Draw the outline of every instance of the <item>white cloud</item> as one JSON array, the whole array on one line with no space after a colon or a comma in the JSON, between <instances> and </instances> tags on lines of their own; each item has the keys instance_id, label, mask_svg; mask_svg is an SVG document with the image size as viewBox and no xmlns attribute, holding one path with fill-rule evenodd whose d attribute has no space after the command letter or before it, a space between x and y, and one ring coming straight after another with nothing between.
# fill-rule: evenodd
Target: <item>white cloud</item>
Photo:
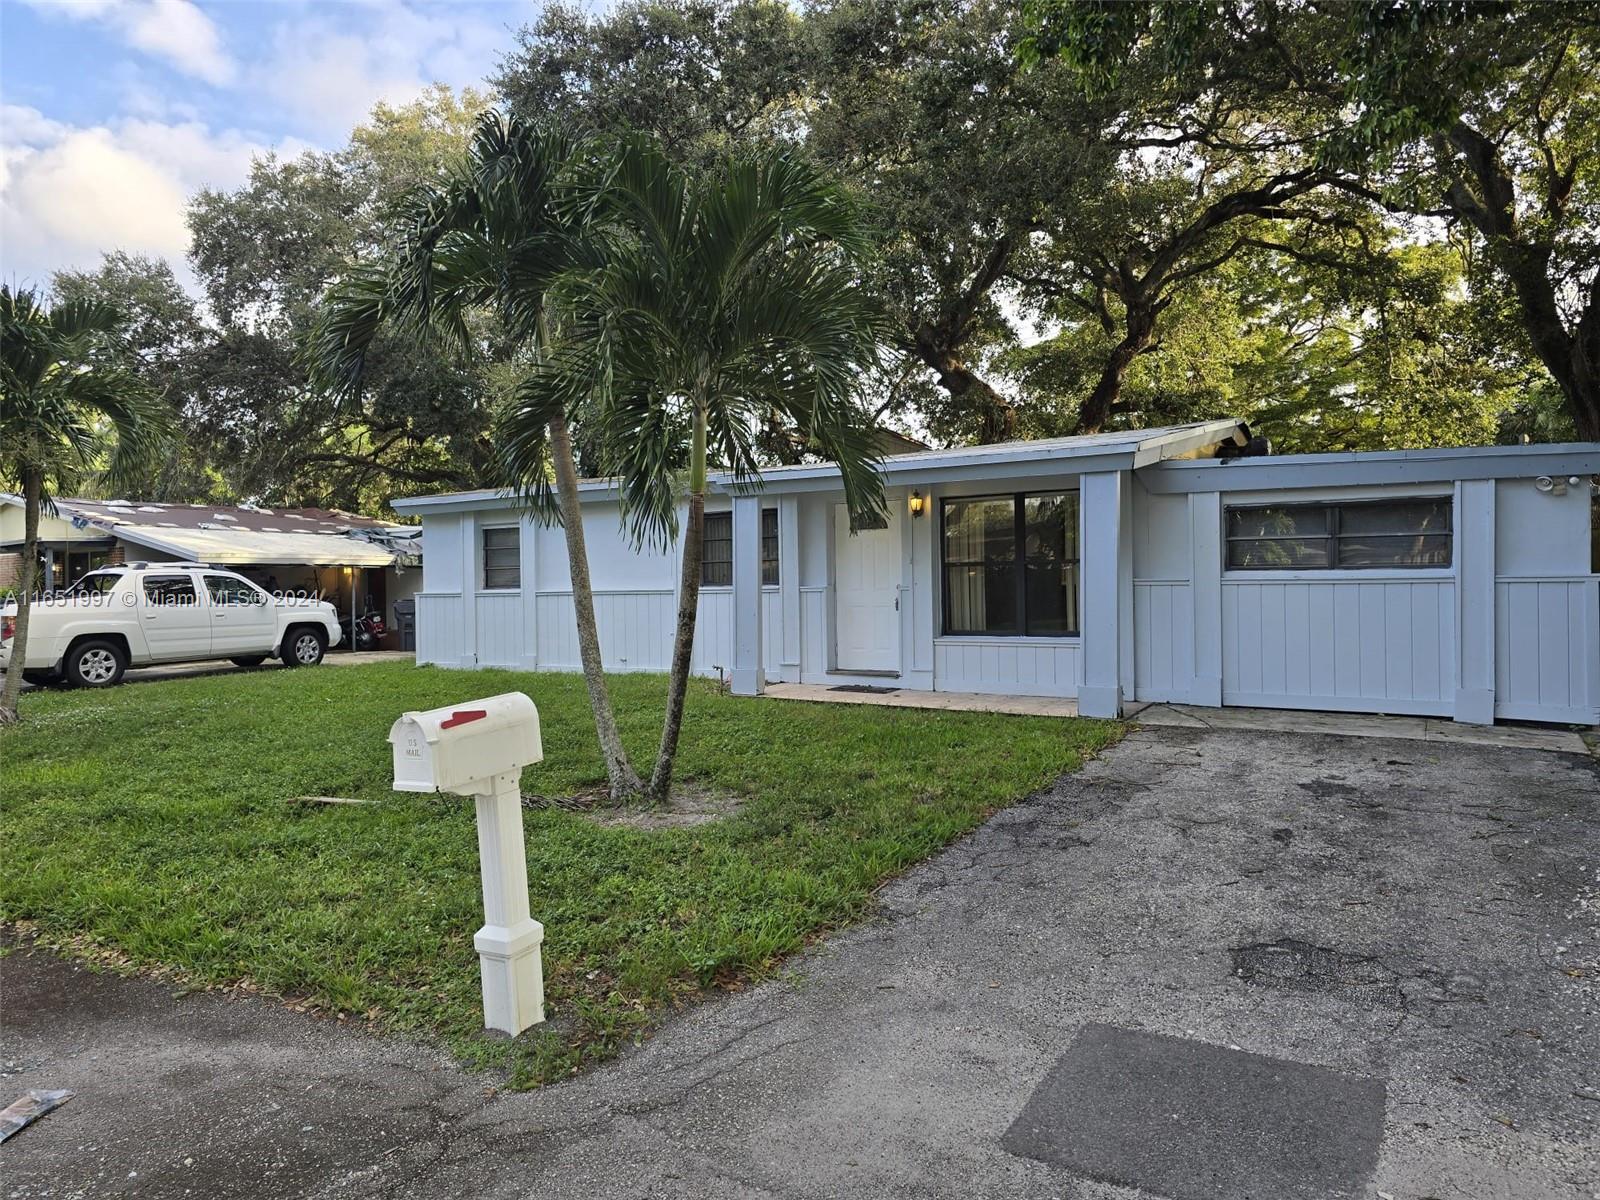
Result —
<instances>
[{"instance_id":1,"label":"white cloud","mask_svg":"<svg viewBox=\"0 0 1600 1200\"><path fill-rule=\"evenodd\" d=\"M32 107L0 106L0 278L45 284L54 270L95 266L103 252L116 249L165 256L186 280L187 202L200 187L235 188L247 181L251 156L271 151L290 156L310 147L296 132L329 146L341 143L377 102L405 103L435 81L458 87L480 84L510 42L509 28L532 16L536 5L434 5L392 0L354 0L342 5L290 0L252 11L267 21L233 23L241 8L214 6L209 15L190 0L26 0L53 17L108 29L133 53L96 64L114 86L115 105L105 116L62 122ZM22 94L49 95L59 81L47 75ZM218 24L230 32L241 59L232 58Z\"/></svg>"},{"instance_id":2,"label":"white cloud","mask_svg":"<svg viewBox=\"0 0 1600 1200\"><path fill-rule=\"evenodd\" d=\"M302 9L296 18L277 24L271 51L250 72L250 84L273 98L321 139L340 140L381 101L399 105L414 99L429 85L439 81L455 87L480 86L512 39L507 27L515 24L520 10L508 7L489 16L463 8L420 8L381 0L360 5L359 21L335 20L322 11ZM336 10L339 17L347 18L349 10Z\"/></svg>"},{"instance_id":3,"label":"white cloud","mask_svg":"<svg viewBox=\"0 0 1600 1200\"><path fill-rule=\"evenodd\" d=\"M153 0L148 4L131 6L124 28L131 45L165 59L187 73L218 86L230 82L235 74L235 64L223 48L220 34L210 18L188 0Z\"/></svg>"},{"instance_id":4,"label":"white cloud","mask_svg":"<svg viewBox=\"0 0 1600 1200\"><path fill-rule=\"evenodd\" d=\"M269 149L236 133L215 134L199 124L124 119L109 125L78 127L51 121L32 109L8 105L0 112L0 276L43 285L55 269L95 266L103 252L117 249L166 257L181 272L189 243L185 215L188 198L202 186L236 187L247 178L251 157Z\"/></svg>"},{"instance_id":5,"label":"white cloud","mask_svg":"<svg viewBox=\"0 0 1600 1200\"><path fill-rule=\"evenodd\" d=\"M75 20L103 22L118 32L130 46L163 60L184 73L216 86L230 84L237 76L237 65L224 47L221 35L213 20L190 0L28 0L36 8Z\"/></svg>"}]
</instances>

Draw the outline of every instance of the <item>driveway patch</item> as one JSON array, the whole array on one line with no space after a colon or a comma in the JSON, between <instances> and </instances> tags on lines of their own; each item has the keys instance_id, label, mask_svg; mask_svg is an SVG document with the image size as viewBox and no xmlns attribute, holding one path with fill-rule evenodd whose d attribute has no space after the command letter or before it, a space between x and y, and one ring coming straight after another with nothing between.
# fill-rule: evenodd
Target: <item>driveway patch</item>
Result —
<instances>
[{"instance_id":1,"label":"driveway patch","mask_svg":"<svg viewBox=\"0 0 1600 1200\"><path fill-rule=\"evenodd\" d=\"M1384 1082L1179 1037L1090 1023L1037 1087L1003 1141L1009 1151L1063 1166L1095 1179L1142 1188L1179 1200L1259 1197L1263 1200L1335 1200L1362 1195L1376 1165L1385 1112Z\"/></svg>"}]
</instances>

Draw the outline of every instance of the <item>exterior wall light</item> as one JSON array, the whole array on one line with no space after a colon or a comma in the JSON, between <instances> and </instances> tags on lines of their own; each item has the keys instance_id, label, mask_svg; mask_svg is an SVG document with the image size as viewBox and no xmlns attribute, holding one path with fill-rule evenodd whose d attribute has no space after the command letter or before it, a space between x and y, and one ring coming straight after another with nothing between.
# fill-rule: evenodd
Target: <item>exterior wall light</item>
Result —
<instances>
[{"instance_id":1,"label":"exterior wall light","mask_svg":"<svg viewBox=\"0 0 1600 1200\"><path fill-rule=\"evenodd\" d=\"M909 496L909 511L913 518L918 518L923 515L926 507L926 501L919 491L914 490Z\"/></svg>"}]
</instances>

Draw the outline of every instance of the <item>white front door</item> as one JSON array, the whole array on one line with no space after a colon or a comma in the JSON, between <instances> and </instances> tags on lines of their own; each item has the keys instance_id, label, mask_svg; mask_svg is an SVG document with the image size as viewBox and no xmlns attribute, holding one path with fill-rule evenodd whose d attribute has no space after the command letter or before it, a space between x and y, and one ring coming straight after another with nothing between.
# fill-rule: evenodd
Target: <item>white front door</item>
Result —
<instances>
[{"instance_id":1,"label":"white front door","mask_svg":"<svg viewBox=\"0 0 1600 1200\"><path fill-rule=\"evenodd\" d=\"M897 505L890 504L886 527L851 534L847 506L838 504L834 512L835 558L836 667L841 672L862 672L897 675L900 671L899 587L902 573L902 548Z\"/></svg>"}]
</instances>

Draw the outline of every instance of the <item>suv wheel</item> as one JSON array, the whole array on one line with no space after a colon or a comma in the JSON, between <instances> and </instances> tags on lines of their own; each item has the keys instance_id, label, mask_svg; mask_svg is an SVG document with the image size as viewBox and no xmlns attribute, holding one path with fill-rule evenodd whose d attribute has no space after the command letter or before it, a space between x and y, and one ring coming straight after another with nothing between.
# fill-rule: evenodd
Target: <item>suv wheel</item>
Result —
<instances>
[{"instance_id":1,"label":"suv wheel","mask_svg":"<svg viewBox=\"0 0 1600 1200\"><path fill-rule=\"evenodd\" d=\"M113 686L121 681L127 666L126 654L117 643L104 639L87 639L74 646L65 658L65 672L68 680L76 686L97 688Z\"/></svg>"},{"instance_id":2,"label":"suv wheel","mask_svg":"<svg viewBox=\"0 0 1600 1200\"><path fill-rule=\"evenodd\" d=\"M313 666L321 663L326 647L326 635L318 628L307 626L299 626L290 630L286 636L282 650L281 658L285 665L290 667Z\"/></svg>"}]
</instances>

